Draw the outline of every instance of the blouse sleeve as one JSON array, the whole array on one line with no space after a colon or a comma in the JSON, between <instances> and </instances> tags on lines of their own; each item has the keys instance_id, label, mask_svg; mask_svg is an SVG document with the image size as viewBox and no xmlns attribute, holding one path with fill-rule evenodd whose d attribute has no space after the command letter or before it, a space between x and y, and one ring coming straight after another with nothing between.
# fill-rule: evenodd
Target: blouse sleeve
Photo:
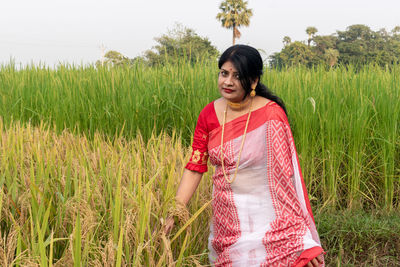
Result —
<instances>
[{"instance_id":1,"label":"blouse sleeve","mask_svg":"<svg viewBox=\"0 0 400 267\"><path fill-rule=\"evenodd\" d=\"M197 123L194 134L193 142L192 147L192 154L190 159L185 168L189 170L196 171L202 173L206 172L208 170L207 166L208 156L208 139L209 141L208 133L206 117L204 110L200 114Z\"/></svg>"}]
</instances>

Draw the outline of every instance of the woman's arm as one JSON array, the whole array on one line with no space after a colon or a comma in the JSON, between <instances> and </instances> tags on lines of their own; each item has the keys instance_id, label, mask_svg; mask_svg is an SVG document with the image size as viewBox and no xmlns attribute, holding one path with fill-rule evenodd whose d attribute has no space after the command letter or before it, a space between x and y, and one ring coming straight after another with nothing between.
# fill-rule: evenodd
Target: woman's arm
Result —
<instances>
[{"instance_id":1,"label":"woman's arm","mask_svg":"<svg viewBox=\"0 0 400 267\"><path fill-rule=\"evenodd\" d=\"M193 194L196 190L201 180L203 173L198 172L185 169L178 188L175 199L185 205L188 203ZM174 218L169 216L166 220L165 227L165 231L167 235L172 229L174 225Z\"/></svg>"},{"instance_id":2,"label":"woman's arm","mask_svg":"<svg viewBox=\"0 0 400 267\"><path fill-rule=\"evenodd\" d=\"M185 169L178 188L176 195L176 200L186 205L189 201L193 194L196 190L201 180L203 173L198 172Z\"/></svg>"}]
</instances>

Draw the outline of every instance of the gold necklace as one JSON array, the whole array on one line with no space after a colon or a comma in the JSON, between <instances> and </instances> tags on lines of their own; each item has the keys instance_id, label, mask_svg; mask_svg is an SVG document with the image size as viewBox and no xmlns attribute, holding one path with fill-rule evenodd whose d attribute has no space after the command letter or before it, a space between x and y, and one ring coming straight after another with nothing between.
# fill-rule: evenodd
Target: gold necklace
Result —
<instances>
[{"instance_id":1,"label":"gold necklace","mask_svg":"<svg viewBox=\"0 0 400 267\"><path fill-rule=\"evenodd\" d=\"M244 107L248 103L250 99L248 97L244 102L234 103L236 102L227 101L227 103L232 109L239 110Z\"/></svg>"},{"instance_id":2,"label":"gold necklace","mask_svg":"<svg viewBox=\"0 0 400 267\"><path fill-rule=\"evenodd\" d=\"M240 160L245 140L247 130L250 118L252 105L254 97L251 97L251 100L247 119L243 136L241 146L239 152L238 159L235 170L234 176L232 180L229 180L227 177L224 166L223 148L224 128L225 128L226 116L228 104L226 106L224 113L222 128L221 141L221 159L222 169L224 176L224 177L228 183L233 183L233 182L236 178L238 170Z\"/></svg>"}]
</instances>

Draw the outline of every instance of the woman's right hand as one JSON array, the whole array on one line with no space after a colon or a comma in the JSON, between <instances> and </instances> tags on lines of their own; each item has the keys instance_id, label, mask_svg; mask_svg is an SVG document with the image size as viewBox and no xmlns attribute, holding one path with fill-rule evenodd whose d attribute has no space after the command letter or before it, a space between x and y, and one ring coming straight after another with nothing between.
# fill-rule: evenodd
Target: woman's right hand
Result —
<instances>
[{"instance_id":1,"label":"woman's right hand","mask_svg":"<svg viewBox=\"0 0 400 267\"><path fill-rule=\"evenodd\" d=\"M183 175L176 194L176 199L185 205L189 200L190 199L197 188L201 180L203 174L195 171L187 170L189 169L184 169ZM170 233L174 226L174 219L175 218L168 216L165 221L164 226L164 232L167 236Z\"/></svg>"},{"instance_id":2,"label":"woman's right hand","mask_svg":"<svg viewBox=\"0 0 400 267\"><path fill-rule=\"evenodd\" d=\"M167 236L170 233L174 226L174 218L172 217L168 217L165 222L164 227L164 232Z\"/></svg>"}]
</instances>

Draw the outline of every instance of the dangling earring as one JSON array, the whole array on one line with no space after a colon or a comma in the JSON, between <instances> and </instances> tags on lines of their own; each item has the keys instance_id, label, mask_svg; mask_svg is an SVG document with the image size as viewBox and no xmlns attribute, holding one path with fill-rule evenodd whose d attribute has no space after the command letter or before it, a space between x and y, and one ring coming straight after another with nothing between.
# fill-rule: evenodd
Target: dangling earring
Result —
<instances>
[{"instance_id":1,"label":"dangling earring","mask_svg":"<svg viewBox=\"0 0 400 267\"><path fill-rule=\"evenodd\" d=\"M250 94L251 97L254 97L256 94L255 90L256 86L255 85L252 89L251 93Z\"/></svg>"}]
</instances>

